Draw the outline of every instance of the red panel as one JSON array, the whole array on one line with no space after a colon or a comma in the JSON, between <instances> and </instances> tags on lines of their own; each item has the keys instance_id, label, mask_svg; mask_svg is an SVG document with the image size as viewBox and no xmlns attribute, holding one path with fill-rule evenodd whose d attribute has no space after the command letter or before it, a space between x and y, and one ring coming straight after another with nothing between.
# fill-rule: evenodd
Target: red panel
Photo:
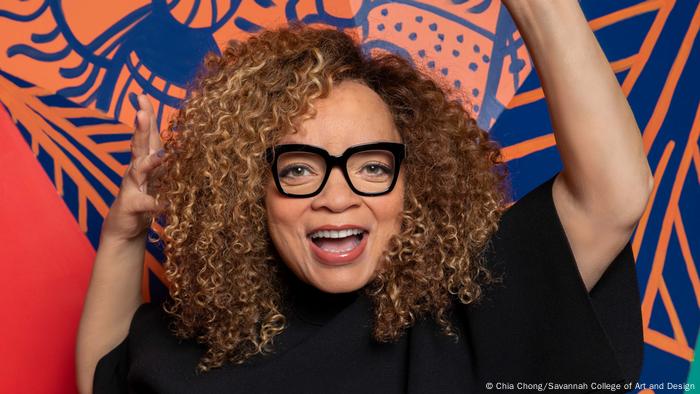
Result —
<instances>
[{"instance_id":1,"label":"red panel","mask_svg":"<svg viewBox=\"0 0 700 394\"><path fill-rule=\"evenodd\" d=\"M94 254L94 250L26 143L4 109L0 106L0 305L3 315L0 330L0 393L76 393L74 358L75 340L83 301L87 287Z\"/></svg>"}]
</instances>

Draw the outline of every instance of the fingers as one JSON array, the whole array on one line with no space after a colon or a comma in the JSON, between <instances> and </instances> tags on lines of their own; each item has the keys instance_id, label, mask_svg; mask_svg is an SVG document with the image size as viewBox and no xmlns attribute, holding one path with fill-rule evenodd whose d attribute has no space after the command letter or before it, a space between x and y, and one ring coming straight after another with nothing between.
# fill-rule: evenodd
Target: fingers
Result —
<instances>
[{"instance_id":1,"label":"fingers","mask_svg":"<svg viewBox=\"0 0 700 394\"><path fill-rule=\"evenodd\" d=\"M152 128L149 134L149 152L152 153L156 152L161 149L162 149L162 143L160 135L160 133L157 127L153 127L155 128Z\"/></svg>"},{"instance_id":2,"label":"fingers","mask_svg":"<svg viewBox=\"0 0 700 394\"><path fill-rule=\"evenodd\" d=\"M139 109L136 115L136 125L132 139L132 155L127 172L124 177L120 193L125 191L129 195L130 205L137 204L136 211L145 212L157 208L152 196L147 194L148 181L152 171L161 164L164 154L153 108L146 95L137 95ZM134 193L135 189L139 189L140 193Z\"/></svg>"},{"instance_id":3,"label":"fingers","mask_svg":"<svg viewBox=\"0 0 700 394\"><path fill-rule=\"evenodd\" d=\"M132 201L133 201L133 206L132 208L134 212L149 213L157 212L161 210L165 207L165 203L158 204L153 196L145 194L141 194L134 197Z\"/></svg>"},{"instance_id":4,"label":"fingers","mask_svg":"<svg viewBox=\"0 0 700 394\"><path fill-rule=\"evenodd\" d=\"M149 149L148 153L150 154L158 151L162 147L162 143L160 137L160 133L158 129L157 118L152 104L146 95L139 95L137 99L140 107L142 111L145 111L149 118L148 127Z\"/></svg>"},{"instance_id":5,"label":"fingers","mask_svg":"<svg viewBox=\"0 0 700 394\"><path fill-rule=\"evenodd\" d=\"M150 121L146 112L139 110L136 115L136 127L131 141L132 161L136 158L144 156L149 154L149 140L148 127Z\"/></svg>"},{"instance_id":6,"label":"fingers","mask_svg":"<svg viewBox=\"0 0 700 394\"><path fill-rule=\"evenodd\" d=\"M133 181L141 192L147 192L146 185L149 174L152 170L162 163L164 153L163 149L134 161L129 168L128 175Z\"/></svg>"},{"instance_id":7,"label":"fingers","mask_svg":"<svg viewBox=\"0 0 700 394\"><path fill-rule=\"evenodd\" d=\"M164 151L162 149L158 151L145 157L140 164L140 171L146 174L150 173L154 168L161 164L164 155Z\"/></svg>"}]
</instances>

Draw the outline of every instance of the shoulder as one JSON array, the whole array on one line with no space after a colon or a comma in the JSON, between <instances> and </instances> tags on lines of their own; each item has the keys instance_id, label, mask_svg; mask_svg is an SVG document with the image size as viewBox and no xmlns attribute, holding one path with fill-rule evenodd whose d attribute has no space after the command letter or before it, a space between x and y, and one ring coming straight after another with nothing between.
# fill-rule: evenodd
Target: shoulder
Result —
<instances>
[{"instance_id":1,"label":"shoulder","mask_svg":"<svg viewBox=\"0 0 700 394\"><path fill-rule=\"evenodd\" d=\"M149 348L156 344L164 345L173 341L174 337L169 327L171 319L169 315L164 310L162 302L148 302L140 305L136 311L132 319L129 330L130 345L132 349L143 348Z\"/></svg>"},{"instance_id":2,"label":"shoulder","mask_svg":"<svg viewBox=\"0 0 700 394\"><path fill-rule=\"evenodd\" d=\"M165 322L166 315L161 302L148 302L140 305L135 312L130 325L129 333L138 332L151 329L154 326Z\"/></svg>"},{"instance_id":3,"label":"shoulder","mask_svg":"<svg viewBox=\"0 0 700 394\"><path fill-rule=\"evenodd\" d=\"M497 229L493 233L485 250L485 263L490 269L505 268L506 263L515 267L509 267L510 270L525 267L525 263L515 264L515 260L521 262L546 257L551 258L568 259L570 252L564 231L554 205L552 193L552 186L557 173L537 185L508 207L502 214L499 220Z\"/></svg>"},{"instance_id":4,"label":"shoulder","mask_svg":"<svg viewBox=\"0 0 700 394\"><path fill-rule=\"evenodd\" d=\"M593 382L617 382L637 379L641 366L643 343L641 317L634 260L630 244L616 257L596 287L589 294L580 275L565 232L554 205L552 189L556 174L529 191L504 212L487 250L486 265L502 280L495 286L489 286L484 293L482 302L466 306L468 330L476 359L480 360L479 374L487 381L507 376L513 381L536 379L542 381Z\"/></svg>"},{"instance_id":5,"label":"shoulder","mask_svg":"<svg viewBox=\"0 0 700 394\"><path fill-rule=\"evenodd\" d=\"M501 236L518 234L518 235L534 237L543 235L532 231L520 231L529 229L531 230L536 226L541 229L545 226L551 227L552 231L559 225L552 194L554 181L559 172L537 185L508 207L503 214L499 223L499 227L496 233Z\"/></svg>"}]
</instances>

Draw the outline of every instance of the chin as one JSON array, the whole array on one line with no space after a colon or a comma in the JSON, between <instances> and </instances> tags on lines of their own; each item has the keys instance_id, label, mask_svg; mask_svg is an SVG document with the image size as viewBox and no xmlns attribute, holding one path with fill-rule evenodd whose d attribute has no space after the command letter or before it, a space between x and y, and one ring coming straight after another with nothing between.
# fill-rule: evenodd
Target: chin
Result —
<instances>
[{"instance_id":1,"label":"chin","mask_svg":"<svg viewBox=\"0 0 700 394\"><path fill-rule=\"evenodd\" d=\"M372 278L363 272L358 272L352 269L344 270L339 267L332 270L321 273L310 279L311 285L327 293L345 293L358 290L365 286Z\"/></svg>"}]
</instances>

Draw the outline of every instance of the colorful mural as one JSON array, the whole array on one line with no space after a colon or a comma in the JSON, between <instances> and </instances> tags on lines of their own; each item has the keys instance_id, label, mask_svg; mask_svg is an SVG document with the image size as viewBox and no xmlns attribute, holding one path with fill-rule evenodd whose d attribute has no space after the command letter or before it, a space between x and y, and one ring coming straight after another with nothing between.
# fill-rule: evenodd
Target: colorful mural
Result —
<instances>
[{"instance_id":1,"label":"colorful mural","mask_svg":"<svg viewBox=\"0 0 700 394\"><path fill-rule=\"evenodd\" d=\"M181 101L206 52L217 52L229 40L243 40L263 27L274 27L293 20L355 32L369 55L383 51L398 53L429 73L459 89L480 124L502 145L511 170L516 199L555 173L561 166L541 89L525 47L507 12L497 0L370 1L292 0L128 0L117 2L97 2L74 0L29 0L0 2L0 243L1 305L8 317L0 334L0 351L3 355L0 392L74 392L73 348L78 321L102 222L115 196L128 162L136 94L146 93L154 104L161 127ZM700 282L694 257L700 249L700 218L698 212L700 173L700 82L697 71L700 65L700 6L696 0L621 0L615 2L584 0L580 2L636 115L656 182L649 205L633 237L645 327L645 359L641 382L682 384L688 381L700 324ZM159 248L148 244L142 287L147 299L164 297L165 289ZM681 392L682 386L664 391Z\"/></svg>"}]
</instances>

